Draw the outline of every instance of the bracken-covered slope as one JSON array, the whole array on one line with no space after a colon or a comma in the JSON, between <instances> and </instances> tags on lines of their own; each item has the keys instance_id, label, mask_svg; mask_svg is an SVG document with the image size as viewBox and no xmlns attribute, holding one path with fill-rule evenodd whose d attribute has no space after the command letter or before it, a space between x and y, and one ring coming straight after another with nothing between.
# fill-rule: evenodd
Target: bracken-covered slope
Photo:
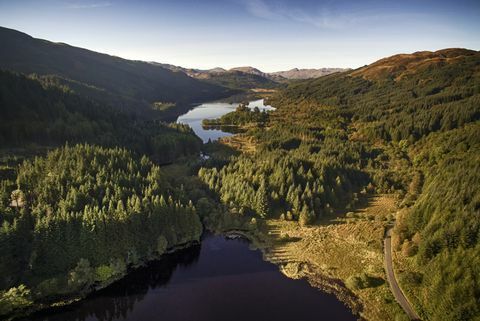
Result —
<instances>
[{"instance_id":1,"label":"bracken-covered slope","mask_svg":"<svg viewBox=\"0 0 480 321\"><path fill-rule=\"evenodd\" d=\"M118 107L131 108L146 108L154 102L164 102L189 103L216 99L230 95L231 91L226 88L194 79L181 72L173 72L160 66L145 62L128 60L64 44L34 38L26 34L10 29L0 27L0 42L2 46L0 53L0 68L28 74L55 75L62 83L74 88L78 92L110 103Z\"/></svg>"},{"instance_id":2,"label":"bracken-covered slope","mask_svg":"<svg viewBox=\"0 0 480 321\"><path fill-rule=\"evenodd\" d=\"M352 72L352 76L361 76L367 79L376 80L387 77L399 79L410 74L423 71L429 68L437 68L454 63L468 56L473 56L478 54L476 51L459 48L450 48L434 52L426 51L416 52L412 54L400 54L385 58Z\"/></svg>"},{"instance_id":3,"label":"bracken-covered slope","mask_svg":"<svg viewBox=\"0 0 480 321\"><path fill-rule=\"evenodd\" d=\"M201 169L199 175L227 206L241 213L252 213L267 219L275 218L297 221L303 226L318 223L318 219L331 219L336 213L354 208L360 195L370 192L395 194L399 197L402 209L397 216L393 238L397 271L402 288L423 320L480 320L480 175L480 52L462 49L447 49L435 52L423 52L386 58L361 69L293 83L268 101L278 109L269 114L268 122L248 130L246 142L255 144L254 152L241 154L225 166ZM368 306L388 306L378 291L373 298L365 296L366 291L353 289L370 311ZM394 320L392 314L371 320ZM372 276L383 278L381 273ZM383 272L383 264L378 267Z\"/></svg>"},{"instance_id":4,"label":"bracken-covered slope","mask_svg":"<svg viewBox=\"0 0 480 321\"><path fill-rule=\"evenodd\" d=\"M286 79L304 79L317 78L328 75L333 73L346 71L349 69L343 68L331 68L309 69L303 69L293 68L293 69L285 71L274 72L269 74L270 76L275 77L282 77Z\"/></svg>"},{"instance_id":5,"label":"bracken-covered slope","mask_svg":"<svg viewBox=\"0 0 480 321\"><path fill-rule=\"evenodd\" d=\"M274 105L279 107L278 120L292 120L314 131L316 127L332 127L340 123L345 128L349 140L374 145L380 154L374 159L364 161L373 162L384 159L381 171L390 177L385 185L402 190L404 209L396 224L393 246L402 253L400 282L423 320L480 320L480 272L478 259L480 255L480 182L479 174L480 150L480 52L463 49L446 49L435 52L420 52L389 57L357 70L291 85L278 98ZM382 154L380 146L387 146L385 150L393 149L396 156Z\"/></svg>"},{"instance_id":6,"label":"bracken-covered slope","mask_svg":"<svg viewBox=\"0 0 480 321\"><path fill-rule=\"evenodd\" d=\"M357 70L327 76L317 79L292 84L276 98L276 104L280 107L287 106L282 110L292 116L306 121L314 119L311 112L319 109L319 106L331 106L345 117L362 124L360 134L395 141L406 139L415 140L433 131L452 129L480 118L479 112L480 52L461 49L447 49L432 53L425 52L389 57ZM298 106L293 110L286 110L285 108L292 109L293 105Z\"/></svg>"}]
</instances>

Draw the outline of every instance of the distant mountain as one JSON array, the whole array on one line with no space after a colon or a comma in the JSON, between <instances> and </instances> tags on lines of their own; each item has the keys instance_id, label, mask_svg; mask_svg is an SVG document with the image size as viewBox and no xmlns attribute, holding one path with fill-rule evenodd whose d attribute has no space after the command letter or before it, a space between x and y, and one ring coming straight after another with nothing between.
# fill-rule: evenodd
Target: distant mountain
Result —
<instances>
[{"instance_id":1,"label":"distant mountain","mask_svg":"<svg viewBox=\"0 0 480 321\"><path fill-rule=\"evenodd\" d=\"M205 73L219 73L228 71L222 68L218 67L211 69L203 69L187 68L170 64L154 62L150 62L151 64L159 66L163 68L168 69L175 72L181 72L186 74L191 77L196 78L197 75Z\"/></svg>"},{"instance_id":2,"label":"distant mountain","mask_svg":"<svg viewBox=\"0 0 480 321\"><path fill-rule=\"evenodd\" d=\"M338 72L341 72L349 70L344 68L332 68L310 69L301 69L296 68L286 71L282 71L269 73L270 76L279 76L288 79L303 79L316 78Z\"/></svg>"},{"instance_id":3,"label":"distant mountain","mask_svg":"<svg viewBox=\"0 0 480 321\"><path fill-rule=\"evenodd\" d=\"M269 74L261 72L261 71L252 67L243 67L233 68L228 70L218 67L206 70L185 68L167 64L153 63L152 64L158 65L173 71L182 72L191 77L221 86L236 90L247 90L256 88L271 89L279 86L280 85L277 80L269 76Z\"/></svg>"},{"instance_id":4,"label":"distant mountain","mask_svg":"<svg viewBox=\"0 0 480 321\"><path fill-rule=\"evenodd\" d=\"M170 64L154 62L150 62L151 64L163 67L172 71L178 72L182 72L186 74L191 77L196 78L200 77L200 75L211 73L223 73L228 71L225 68L217 67L211 69L207 69L187 68Z\"/></svg>"},{"instance_id":5,"label":"distant mountain","mask_svg":"<svg viewBox=\"0 0 480 321\"><path fill-rule=\"evenodd\" d=\"M219 73L226 72L227 70L223 68L219 67L218 67L211 69L207 70L207 72L212 73Z\"/></svg>"},{"instance_id":6,"label":"distant mountain","mask_svg":"<svg viewBox=\"0 0 480 321\"><path fill-rule=\"evenodd\" d=\"M317 78L337 72L342 72L350 69L336 68L306 69L301 69L295 68L288 71L283 71L267 73L250 66L235 67L228 70L219 67L204 70L200 69L192 69L166 64L152 63L176 72L183 72L191 77L211 82L211 83L236 89L271 88L277 87L291 80Z\"/></svg>"},{"instance_id":7,"label":"distant mountain","mask_svg":"<svg viewBox=\"0 0 480 321\"><path fill-rule=\"evenodd\" d=\"M336 68L327 68L316 70L303 70L295 69L287 72L265 73L251 66L238 67L227 70L219 67L208 70L185 68L167 64L129 60L68 45L35 38L16 30L0 27L0 42L2 46L0 53L0 68L25 74L36 74L38 78L60 87L66 87L78 94L121 109L145 115L152 111L152 106L175 106L171 108L159 107L163 119L171 120L184 111L185 107L192 103L223 98L256 88L269 89L280 87L290 79L317 77L340 70Z\"/></svg>"},{"instance_id":8,"label":"distant mountain","mask_svg":"<svg viewBox=\"0 0 480 321\"><path fill-rule=\"evenodd\" d=\"M245 67L238 67L232 68L228 71L237 71L250 74L259 75L259 76L268 77L268 74L261 71L253 67L247 66L243 66Z\"/></svg>"},{"instance_id":9,"label":"distant mountain","mask_svg":"<svg viewBox=\"0 0 480 321\"><path fill-rule=\"evenodd\" d=\"M267 73L253 67L247 66L243 67L241 67L231 68L230 71L238 71L243 72L249 74L260 76L271 80L278 83L284 83L288 81L288 79L287 78L280 75L278 75L274 73Z\"/></svg>"},{"instance_id":10,"label":"distant mountain","mask_svg":"<svg viewBox=\"0 0 480 321\"><path fill-rule=\"evenodd\" d=\"M268 89L272 89L277 87L281 84L273 80L268 77L261 75L252 73L248 73L238 70L231 69L223 72L214 71L210 71L202 73L195 75L196 79L201 79L218 85L234 89L243 89L243 90L259 88Z\"/></svg>"},{"instance_id":11,"label":"distant mountain","mask_svg":"<svg viewBox=\"0 0 480 321\"><path fill-rule=\"evenodd\" d=\"M264 72L256 68L249 66L242 67L238 67L232 68L228 70L229 72L236 71L259 76L269 79L276 82L285 82L291 79L303 79L316 78L331 74L333 73L346 71L350 69L338 68L332 68L310 69L301 69L295 68L287 71L271 72L270 73Z\"/></svg>"},{"instance_id":12,"label":"distant mountain","mask_svg":"<svg viewBox=\"0 0 480 321\"><path fill-rule=\"evenodd\" d=\"M49 75L63 85L68 86L73 85L75 91L109 104L126 109L145 111L155 102L170 102L181 104L211 100L226 97L236 92L235 91L190 77L180 70L175 70L146 62L129 60L68 45L34 38L24 33L10 29L0 27L0 41L2 48L0 52L0 68L27 74Z\"/></svg>"}]
</instances>

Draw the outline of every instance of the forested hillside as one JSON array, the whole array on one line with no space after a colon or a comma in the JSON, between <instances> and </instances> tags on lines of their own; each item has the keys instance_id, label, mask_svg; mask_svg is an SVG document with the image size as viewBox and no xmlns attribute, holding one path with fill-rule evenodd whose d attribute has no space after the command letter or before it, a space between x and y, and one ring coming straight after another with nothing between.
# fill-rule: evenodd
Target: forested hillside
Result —
<instances>
[{"instance_id":1,"label":"forested hillside","mask_svg":"<svg viewBox=\"0 0 480 321\"><path fill-rule=\"evenodd\" d=\"M78 93L111 105L116 108L120 108L138 112L142 114L148 112L154 102L164 102L175 103L179 105L222 98L233 94L231 90L192 78L181 72L173 72L160 66L145 62L128 60L95 52L61 43L55 43L44 40L33 38L26 34L10 29L0 27L0 40L2 47L0 54L0 68L27 74L50 75L56 81L73 89Z\"/></svg>"},{"instance_id":2,"label":"forested hillside","mask_svg":"<svg viewBox=\"0 0 480 321\"><path fill-rule=\"evenodd\" d=\"M478 320L480 313L479 299L480 295L480 172L480 121L461 128L431 135L419 141L411 152L415 166L425 177L425 183L419 187L422 191L414 205L403 214L396 226L398 237L397 245L404 255L411 258L412 271L405 274L404 281L425 311L425 316L430 320Z\"/></svg>"},{"instance_id":3,"label":"forested hillside","mask_svg":"<svg viewBox=\"0 0 480 321\"><path fill-rule=\"evenodd\" d=\"M65 88L60 88L41 79L34 79L4 71L0 71L0 145L4 148L20 148L35 144L41 146L57 146L62 145L67 141L72 143L81 142L87 142L107 146L122 146L150 156L160 163L170 162L181 156L198 154L201 142L193 133L190 128L180 124L170 125L156 121L149 121L140 119L134 115L119 111L76 94Z\"/></svg>"},{"instance_id":4,"label":"forested hillside","mask_svg":"<svg viewBox=\"0 0 480 321\"><path fill-rule=\"evenodd\" d=\"M247 105L243 104L239 104L235 111L226 114L217 119L205 119L202 121L202 125L207 127L210 126L237 126L256 125L258 126L267 122L269 115L267 111L262 111L257 107L250 109Z\"/></svg>"},{"instance_id":5,"label":"forested hillside","mask_svg":"<svg viewBox=\"0 0 480 321\"><path fill-rule=\"evenodd\" d=\"M437 52L435 59L418 54L421 63L409 64L395 56L384 61L385 65L379 64L383 61L350 73L335 74L318 79L291 85L275 100L279 106L295 104L303 107L292 114L298 118L312 119L312 117L305 117L309 111L317 112L319 105L333 107L338 115L357 124L360 134L373 139L382 139L386 141L399 141L403 139L414 141L431 132L440 130L444 131L461 126L480 117L478 109L479 101L479 53L474 51L449 49Z\"/></svg>"},{"instance_id":6,"label":"forested hillside","mask_svg":"<svg viewBox=\"0 0 480 321\"><path fill-rule=\"evenodd\" d=\"M115 68L129 62L118 58L113 69L127 74L116 73L109 75L117 79L99 79L113 86L107 90L61 76L32 74L27 76L0 69L0 248L4 257L0 263L0 318L26 314L53 304L64 304L79 298L124 276L128 269L158 257L168 249L199 239L202 229L196 210L181 186L174 183L160 171L158 166L180 161L196 160L202 142L189 127L179 124L169 124L159 121L167 113L155 111L149 106L147 90L166 90L169 95L183 95L180 102L187 102L198 89L205 95L211 86L202 84L196 89L183 85L196 84L196 80L185 80L181 86L172 91L176 81L163 71L149 76L154 77L164 74L169 87L143 87L135 72L150 74L139 65L128 71ZM10 60L2 56L1 63L18 61L21 70L42 73L66 70L79 73L70 75L88 77L88 70L107 72L88 59L95 57L108 66L109 57L62 45L53 44L21 35L22 41L2 50L0 56L22 48L26 50ZM75 72L71 70L83 57L88 66ZM127 80L126 87L116 87L115 80ZM30 54L36 58L25 65L27 59ZM129 81L139 87L128 89ZM37 52L37 44L46 52ZM31 42L33 48L21 47ZM81 59L71 55L81 52ZM15 38L19 33L8 31ZM177 75L179 79L189 78ZM49 61L36 61L44 58Z\"/></svg>"},{"instance_id":7,"label":"forested hillside","mask_svg":"<svg viewBox=\"0 0 480 321\"><path fill-rule=\"evenodd\" d=\"M272 89L280 86L280 84L268 78L261 75L252 74L236 70L229 70L222 72L211 72L199 74L195 77L210 83L234 89L241 89L245 90L258 88L267 89Z\"/></svg>"},{"instance_id":8,"label":"forested hillside","mask_svg":"<svg viewBox=\"0 0 480 321\"><path fill-rule=\"evenodd\" d=\"M204 167L198 173L211 190L219 194L219 200L236 212L298 221L303 225L309 225L337 210L354 207L362 194L372 193L395 193L403 200L404 214L397 219L398 249L403 248L408 253L411 272L403 278L405 288L415 287L410 297L425 320L474 320L480 313L480 271L478 267L480 232L480 178L477 174L479 161L480 79L480 52L461 49L449 49L436 52L424 52L390 57L358 70L330 75L317 79L293 83L269 101L277 110L271 114L265 127L252 128L244 136L254 140L255 151L234 157L227 165Z\"/></svg>"},{"instance_id":9,"label":"forested hillside","mask_svg":"<svg viewBox=\"0 0 480 321\"><path fill-rule=\"evenodd\" d=\"M169 184L158 167L145 156L141 158L122 148L109 149L87 145L77 145L51 151L47 156L24 162L18 170L16 182L3 180L0 190L0 242L2 250L2 259L0 263L0 315L6 315L17 309L27 309L40 301L44 302L82 295L92 290L94 286L103 286L123 276L129 266L135 266L160 255L168 248L199 239L202 229L199 219L192 204L179 201L182 192Z\"/></svg>"},{"instance_id":10,"label":"forested hillside","mask_svg":"<svg viewBox=\"0 0 480 321\"><path fill-rule=\"evenodd\" d=\"M194 78L207 81L207 82L239 91L247 90L257 88L268 89L272 89L280 86L281 81L272 78L267 74L253 68L254 72L249 72L249 69L239 68L233 68L229 70L226 70L222 68L216 68L207 70L193 69L185 68L168 64L161 64L152 62L152 64L161 66L175 72L182 72ZM281 79L284 81L287 79Z\"/></svg>"},{"instance_id":11,"label":"forested hillside","mask_svg":"<svg viewBox=\"0 0 480 321\"><path fill-rule=\"evenodd\" d=\"M48 77L28 76L0 70L0 247L4 256L0 263L0 317L27 313L56 302L63 302L84 296L95 288L103 287L124 276L129 268L158 257L167 249L192 241L198 241L202 230L199 217L180 185L173 184L162 174L158 165L185 159L197 159L202 141L185 125L164 123L157 120L147 120L133 112L123 111L77 93ZM46 156L33 158L36 154L45 155L45 150L52 150ZM75 145L75 143L87 143L96 145ZM19 163L26 155L26 161Z\"/></svg>"}]
</instances>

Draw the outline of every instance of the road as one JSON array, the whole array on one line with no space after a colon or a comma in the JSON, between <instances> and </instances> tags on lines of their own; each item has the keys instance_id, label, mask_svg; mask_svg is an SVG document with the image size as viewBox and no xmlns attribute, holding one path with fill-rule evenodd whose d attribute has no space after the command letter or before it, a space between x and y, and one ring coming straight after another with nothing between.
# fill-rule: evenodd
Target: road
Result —
<instances>
[{"instance_id":1,"label":"road","mask_svg":"<svg viewBox=\"0 0 480 321\"><path fill-rule=\"evenodd\" d=\"M420 320L414 309L413 309L403 293L397 282L393 268L392 252L391 247L391 229L389 229L386 234L384 241L384 245L385 265L387 277L392 292L397 301L411 320Z\"/></svg>"}]
</instances>

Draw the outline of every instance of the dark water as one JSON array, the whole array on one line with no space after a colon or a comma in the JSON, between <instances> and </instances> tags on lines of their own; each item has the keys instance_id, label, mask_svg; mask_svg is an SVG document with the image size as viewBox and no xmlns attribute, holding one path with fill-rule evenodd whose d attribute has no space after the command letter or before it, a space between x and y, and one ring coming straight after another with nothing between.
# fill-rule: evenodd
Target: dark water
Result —
<instances>
[{"instance_id":1,"label":"dark water","mask_svg":"<svg viewBox=\"0 0 480 321\"><path fill-rule=\"evenodd\" d=\"M233 111L238 107L238 103L233 104L220 102L212 102L210 103L205 103L195 107L185 114L178 117L177 122L180 123L188 124L198 136L202 139L204 143L211 139L212 141L225 136L230 136L233 134L217 129L204 129L202 126L202 119L212 119L221 117L223 115ZM268 105L264 105L263 99L249 102L248 107L252 108L257 107L261 110L273 110L274 108Z\"/></svg>"},{"instance_id":2,"label":"dark water","mask_svg":"<svg viewBox=\"0 0 480 321\"><path fill-rule=\"evenodd\" d=\"M45 314L37 315L28 319L34 321L96 320L161 321L306 321L336 320L347 321L356 319L347 308L332 295L321 292L309 286L306 281L289 279L279 272L276 265L263 261L260 251L251 251L247 242L243 240L228 240L223 237L207 235L200 245L166 256L161 260L131 273L124 279L76 304Z\"/></svg>"}]
</instances>

